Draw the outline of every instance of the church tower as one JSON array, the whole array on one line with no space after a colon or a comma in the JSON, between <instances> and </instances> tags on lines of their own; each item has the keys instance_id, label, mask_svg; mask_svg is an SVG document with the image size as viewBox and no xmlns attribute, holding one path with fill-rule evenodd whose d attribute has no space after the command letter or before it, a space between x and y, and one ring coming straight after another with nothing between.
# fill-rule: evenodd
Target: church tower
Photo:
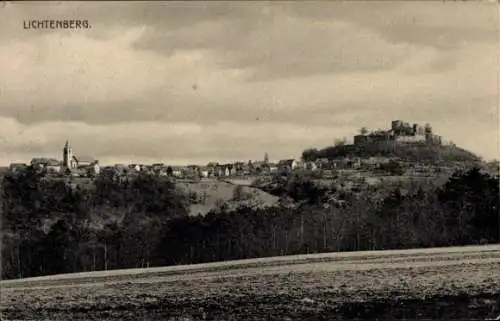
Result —
<instances>
[{"instance_id":1,"label":"church tower","mask_svg":"<svg viewBox=\"0 0 500 321\"><path fill-rule=\"evenodd\" d=\"M267 152L266 152L264 156L264 163L267 164L269 163L269 160Z\"/></svg>"},{"instance_id":2,"label":"church tower","mask_svg":"<svg viewBox=\"0 0 500 321\"><path fill-rule=\"evenodd\" d=\"M71 169L72 167L72 160L73 156L72 149L68 140L67 140L63 149L63 166L68 169Z\"/></svg>"}]
</instances>

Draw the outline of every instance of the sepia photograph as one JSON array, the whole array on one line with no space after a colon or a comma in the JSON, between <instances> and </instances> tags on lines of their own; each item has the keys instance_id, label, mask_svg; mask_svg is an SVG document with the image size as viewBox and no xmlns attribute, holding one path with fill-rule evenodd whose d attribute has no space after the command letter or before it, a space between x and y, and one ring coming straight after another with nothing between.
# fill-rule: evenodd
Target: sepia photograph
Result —
<instances>
[{"instance_id":1,"label":"sepia photograph","mask_svg":"<svg viewBox=\"0 0 500 321\"><path fill-rule=\"evenodd\" d=\"M0 321L127 320L206 321L453 320L500 320L500 112L500 10L496 1L391 1L38 1L1 1L0 15Z\"/></svg>"}]
</instances>

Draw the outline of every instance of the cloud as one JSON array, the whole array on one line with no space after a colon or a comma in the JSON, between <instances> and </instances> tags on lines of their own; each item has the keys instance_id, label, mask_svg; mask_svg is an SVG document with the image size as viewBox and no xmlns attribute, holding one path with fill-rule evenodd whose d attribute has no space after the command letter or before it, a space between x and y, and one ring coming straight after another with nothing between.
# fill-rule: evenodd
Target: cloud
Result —
<instances>
[{"instance_id":1,"label":"cloud","mask_svg":"<svg viewBox=\"0 0 500 321\"><path fill-rule=\"evenodd\" d=\"M431 123L439 134L487 157L498 156L498 39L491 37L496 16L489 7L470 4L443 6L439 4L352 3L312 6L304 4L248 5L229 6L221 4L202 6L148 4L106 4L103 10L111 15L100 14L94 5L77 3L73 5L55 6L55 14L46 7L8 5L12 9L0 11L0 27L10 25L10 29L0 29L0 46L0 113L5 157L27 157L32 154L59 153L62 142L69 138L85 152L106 160L173 159L197 162L220 157L226 159L258 157L266 150L277 157L298 156L306 147L321 147L332 142L335 137L350 136L360 127L385 128L394 119ZM42 18L81 17L91 20L93 27L90 31L53 31L38 33L22 31L20 21L26 17ZM440 13L426 14L431 6ZM482 139L479 143L473 141L474 136ZM172 19L160 19L163 13Z\"/></svg>"},{"instance_id":2,"label":"cloud","mask_svg":"<svg viewBox=\"0 0 500 321\"><path fill-rule=\"evenodd\" d=\"M293 77L335 73L389 70L396 67L417 50L434 50L434 48L419 48L409 43L392 43L376 32L360 25L348 21L336 20L312 22L306 19L278 12L266 19L261 19L259 24L252 24L250 20L205 21L189 28L170 30L151 29L139 41L134 44L135 48L148 49L170 56L178 50L212 50L217 52L216 62L218 67L226 68L249 69L253 72L252 78L260 79ZM366 48L370 48L369 54L361 54Z\"/></svg>"},{"instance_id":3,"label":"cloud","mask_svg":"<svg viewBox=\"0 0 500 321\"><path fill-rule=\"evenodd\" d=\"M314 6L298 3L287 7L287 13L306 19L317 21L329 21L333 19L346 20L366 27L378 33L390 41L396 43L410 43L418 45L433 46L442 50L451 50L459 48L470 43L496 42L498 37L498 6L493 2L471 2L463 3L441 2L415 2L373 2L369 3L353 2L326 3Z\"/></svg>"},{"instance_id":4,"label":"cloud","mask_svg":"<svg viewBox=\"0 0 500 321\"><path fill-rule=\"evenodd\" d=\"M2 65L3 72L2 83L8 84L2 93L3 98L16 103L15 99L28 100L29 104L38 103L44 105L53 103L58 100L63 104L80 103L90 100L95 102L112 100L118 97L125 99L131 99L140 95L152 85L166 78L169 73L178 72L184 57L174 57L170 66L155 65L155 53L136 53L128 48L131 42L141 35L142 29L129 29L120 37L108 42L92 40L80 34L69 36L63 36L56 34L42 36L33 44L28 44L21 42L13 43L9 46L2 46L0 53L2 60L9 62ZM22 94L28 92L32 95L27 97Z\"/></svg>"},{"instance_id":5,"label":"cloud","mask_svg":"<svg viewBox=\"0 0 500 321\"><path fill-rule=\"evenodd\" d=\"M34 125L23 125L10 118L0 118L0 145L2 152L0 159L9 162L28 161L33 157L40 156L60 158L65 140L70 139L76 154L94 155L104 163L121 162L170 162L174 163L191 162L202 164L215 160L225 161L244 160L248 158L259 159L263 157L265 151L269 152L271 158L300 156L301 150L297 150L295 144L306 146L313 146L317 143L332 144L335 134L339 135L346 130L354 130L348 127L339 127L335 130L327 126L319 126L312 128L305 126L274 123L241 124L226 122L202 126L195 123L175 123L153 122L106 125L91 125L79 122L47 122Z\"/></svg>"}]
</instances>

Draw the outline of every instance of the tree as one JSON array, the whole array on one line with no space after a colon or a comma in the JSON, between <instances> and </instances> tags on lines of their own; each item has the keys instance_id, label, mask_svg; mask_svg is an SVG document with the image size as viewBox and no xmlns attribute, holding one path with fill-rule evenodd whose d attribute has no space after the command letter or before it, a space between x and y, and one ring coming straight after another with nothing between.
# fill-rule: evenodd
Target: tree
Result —
<instances>
[{"instance_id":1,"label":"tree","mask_svg":"<svg viewBox=\"0 0 500 321\"><path fill-rule=\"evenodd\" d=\"M77 250L79 239L79 229L73 217L69 216L58 220L51 228L49 232L42 240L40 248L41 252L40 259L41 270L43 271L42 275L52 274L69 273L74 271L79 267Z\"/></svg>"},{"instance_id":2,"label":"tree","mask_svg":"<svg viewBox=\"0 0 500 321\"><path fill-rule=\"evenodd\" d=\"M336 147L340 146L344 146L346 143L346 138L340 139L339 140L338 138L334 140L334 146Z\"/></svg>"},{"instance_id":3,"label":"tree","mask_svg":"<svg viewBox=\"0 0 500 321\"><path fill-rule=\"evenodd\" d=\"M362 127L359 131L361 135L366 135L368 133L368 129L366 127Z\"/></svg>"},{"instance_id":4,"label":"tree","mask_svg":"<svg viewBox=\"0 0 500 321\"><path fill-rule=\"evenodd\" d=\"M500 174L500 164L499 160L494 159L494 160L488 162L486 166L491 173L491 174L495 176Z\"/></svg>"},{"instance_id":5,"label":"tree","mask_svg":"<svg viewBox=\"0 0 500 321\"><path fill-rule=\"evenodd\" d=\"M319 154L319 152L318 150L314 148L312 148L304 150L301 157L303 161L314 161L318 158Z\"/></svg>"},{"instance_id":6,"label":"tree","mask_svg":"<svg viewBox=\"0 0 500 321\"><path fill-rule=\"evenodd\" d=\"M444 203L446 211L447 225L454 230L457 241L461 244L469 244L472 242L479 242L483 237L491 242L498 242L499 236L499 183L498 178L492 177L489 174L483 173L477 168L473 168L464 173L459 171L453 174L445 185L438 191L440 200Z\"/></svg>"}]
</instances>

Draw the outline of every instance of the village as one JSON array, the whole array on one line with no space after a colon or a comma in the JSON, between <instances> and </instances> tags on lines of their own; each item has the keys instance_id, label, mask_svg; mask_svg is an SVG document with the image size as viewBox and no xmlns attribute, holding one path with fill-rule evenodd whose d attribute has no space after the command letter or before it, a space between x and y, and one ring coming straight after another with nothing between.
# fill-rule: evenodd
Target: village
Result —
<instances>
[{"instance_id":1,"label":"village","mask_svg":"<svg viewBox=\"0 0 500 321\"><path fill-rule=\"evenodd\" d=\"M301 171L308 171L315 174L319 178L332 178L338 170L344 170L381 172L398 170L400 175L417 175L429 176L441 169L437 167L430 168L417 163L405 161L397 157L339 157L333 158L321 157L314 160L296 159L283 159L276 162L271 162L266 152L262 160L237 161L229 163L210 162L205 165L194 165L176 166L163 163L149 164L117 164L110 166L101 166L98 160L88 156L80 156L74 152L70 142L66 141L62 154L62 160L40 157L33 158L29 164L15 163L10 165L9 170L15 172L30 165L38 171L61 177L80 177L93 178L100 174L108 173L120 176L134 175L141 172L183 180L246 178L264 177L282 173ZM411 124L398 120L391 121L391 128L387 130L380 130L369 132L363 128L360 135L353 136L354 144L345 147L360 147L382 141L398 144L412 144L421 143L442 145L442 137L432 134L432 127L428 124L424 127L417 124Z\"/></svg>"}]
</instances>

